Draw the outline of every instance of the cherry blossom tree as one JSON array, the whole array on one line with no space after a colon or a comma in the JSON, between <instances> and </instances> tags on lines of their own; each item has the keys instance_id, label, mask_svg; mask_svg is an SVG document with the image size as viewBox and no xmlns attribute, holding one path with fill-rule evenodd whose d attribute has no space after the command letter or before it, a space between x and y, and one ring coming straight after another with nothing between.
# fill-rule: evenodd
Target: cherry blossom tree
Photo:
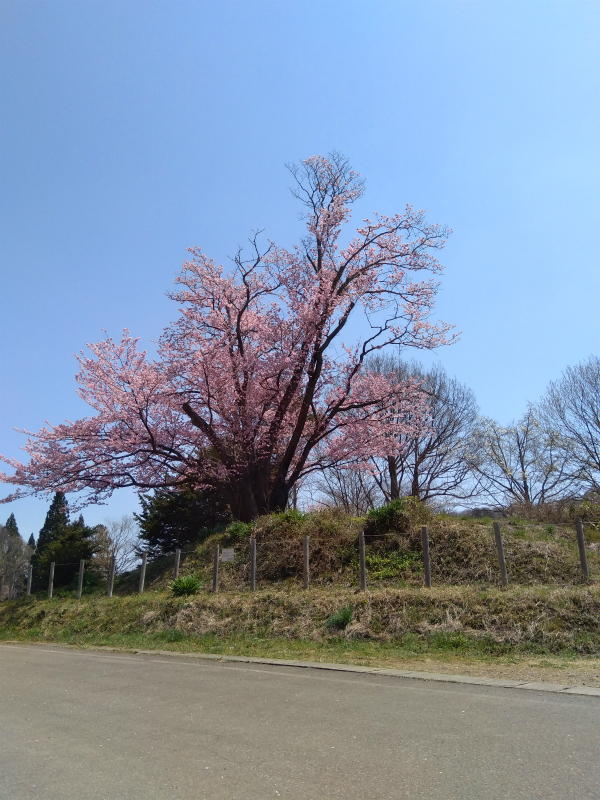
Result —
<instances>
[{"instance_id":1,"label":"cherry blossom tree","mask_svg":"<svg viewBox=\"0 0 600 800\"><path fill-rule=\"evenodd\" d=\"M227 271L195 247L176 279L171 298L179 304L179 316L162 334L155 359L151 359L126 329L120 341L109 338L89 346L92 355L79 354L78 392L95 413L78 421L45 427L27 441L28 464L5 458L15 471L1 480L21 487L8 498L51 491L82 492L81 504L104 501L116 488L132 486L143 492L153 488L214 487L224 494L236 519L249 520L262 513L285 508L290 491L301 477L328 465L367 464L371 455L389 456L390 428L402 407L407 410L407 434L426 404L417 381L370 374L363 366L367 356L388 346L431 349L453 341L449 324L430 321L438 286L435 276L443 269L434 254L444 245L448 230L425 222L424 213L407 206L403 214L365 219L345 245L340 236L350 217L350 205L363 194L363 182L339 153L328 157L316 156L289 168L294 179L293 195L305 206L306 233L291 251L269 242L261 249L258 233L252 238L249 256L240 250ZM361 315L365 334L356 342L344 341L351 320Z\"/></svg>"}]
</instances>

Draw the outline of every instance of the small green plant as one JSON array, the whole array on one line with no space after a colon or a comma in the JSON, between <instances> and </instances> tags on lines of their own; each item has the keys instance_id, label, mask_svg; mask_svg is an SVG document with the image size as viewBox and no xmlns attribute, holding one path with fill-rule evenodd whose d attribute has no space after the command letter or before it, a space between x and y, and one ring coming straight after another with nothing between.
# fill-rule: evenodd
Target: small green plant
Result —
<instances>
[{"instance_id":1,"label":"small green plant","mask_svg":"<svg viewBox=\"0 0 600 800\"><path fill-rule=\"evenodd\" d=\"M202 584L199 578L193 575L187 575L178 578L171 583L170 588L174 595L179 596L184 596L196 594L202 586Z\"/></svg>"},{"instance_id":2,"label":"small green plant","mask_svg":"<svg viewBox=\"0 0 600 800\"><path fill-rule=\"evenodd\" d=\"M386 579L398 577L402 575L407 571L417 571L422 570L422 556L420 553L408 551L406 552L398 551L384 554L367 552L366 557L367 572L372 579Z\"/></svg>"},{"instance_id":3,"label":"small green plant","mask_svg":"<svg viewBox=\"0 0 600 800\"><path fill-rule=\"evenodd\" d=\"M296 509L288 509L280 513L276 514L277 519L285 523L302 523L305 519L305 515L300 511Z\"/></svg>"},{"instance_id":4,"label":"small green plant","mask_svg":"<svg viewBox=\"0 0 600 800\"><path fill-rule=\"evenodd\" d=\"M252 533L252 523L246 523L237 521L239 522L234 522L229 525L226 530L226 534L229 540L234 541L238 541L250 537Z\"/></svg>"},{"instance_id":5,"label":"small green plant","mask_svg":"<svg viewBox=\"0 0 600 800\"><path fill-rule=\"evenodd\" d=\"M326 626L330 629L344 629L349 624L352 619L353 613L353 606L351 605L341 609L337 612L329 617L326 622Z\"/></svg>"},{"instance_id":6,"label":"small green plant","mask_svg":"<svg viewBox=\"0 0 600 800\"><path fill-rule=\"evenodd\" d=\"M375 536L391 532L403 533L419 525L426 524L431 516L431 512L425 504L416 497L403 497L395 500L379 508L371 510L367 513L365 531L366 535Z\"/></svg>"}]
</instances>

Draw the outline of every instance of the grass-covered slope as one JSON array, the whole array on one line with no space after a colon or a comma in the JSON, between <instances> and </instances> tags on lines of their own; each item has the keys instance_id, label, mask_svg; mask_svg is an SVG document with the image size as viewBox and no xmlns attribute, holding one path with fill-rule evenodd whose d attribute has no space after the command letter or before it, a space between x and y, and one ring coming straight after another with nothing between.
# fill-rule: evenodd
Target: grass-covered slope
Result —
<instances>
[{"instance_id":1,"label":"grass-covered slope","mask_svg":"<svg viewBox=\"0 0 600 800\"><path fill-rule=\"evenodd\" d=\"M114 598L105 598L101 586L77 601L71 588L57 590L53 601L40 596L0 604L0 637L80 644L138 647L174 646L189 649L258 654L270 649L327 651L330 661L350 649L378 648L398 654L444 652L490 655L529 653L600 655L600 571L595 528L586 531L591 580L583 581L573 525L536 524L513 518L501 521L510 585L502 590L491 521L432 515L416 504L395 515L360 519L329 511L306 515L292 512L261 518L251 526L238 523L198 544L182 561L181 574L198 576L203 587L192 597L175 597L169 589L173 558L167 557L148 565L145 595L137 596L138 572L118 578ZM212 594L212 555L215 544L236 548L236 561L220 565L219 594ZM423 589L420 525L429 525L433 589ZM358 533L367 530L368 592L358 591ZM258 592L249 592L250 534L257 540ZM310 590L302 589L302 536L310 535Z\"/></svg>"}]
</instances>

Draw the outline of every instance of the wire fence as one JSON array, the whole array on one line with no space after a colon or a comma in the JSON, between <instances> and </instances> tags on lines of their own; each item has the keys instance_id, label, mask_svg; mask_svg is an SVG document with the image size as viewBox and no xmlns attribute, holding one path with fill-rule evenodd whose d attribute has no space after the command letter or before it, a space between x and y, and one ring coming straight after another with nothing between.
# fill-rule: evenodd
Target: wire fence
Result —
<instances>
[{"instance_id":1,"label":"wire fence","mask_svg":"<svg viewBox=\"0 0 600 800\"><path fill-rule=\"evenodd\" d=\"M257 586L257 567L262 553L265 558L269 549L278 544L296 545L302 560L302 583L305 589L309 589L311 584L311 549L321 541L327 541L327 536L304 535L301 539L284 538L261 541L253 536L249 541L249 548L248 581L250 591L255 591ZM80 562L50 563L47 573L43 569L41 575L48 574L47 597L52 599L54 591L55 572L57 568L78 567L77 580L77 598L82 599L86 562L83 558ZM219 570L222 563L233 562L236 558L236 547L224 547L218 542L212 549L212 592L219 592ZM429 529L425 525L421 529L421 563L424 587L431 588L432 582ZM496 552L502 585L507 586L509 582L509 573L500 523L494 521L493 526ZM575 527L581 573L585 581L589 580L589 571L583 521L578 517ZM368 578L365 532L361 531L358 536L357 548L360 591L366 591ZM15 572L6 591L5 581L0 573L0 599L12 599L19 594L18 588L19 576ZM173 580L178 580L182 556L198 555L197 548L177 550L164 556L174 556ZM140 575L137 590L141 595L146 590L146 575L148 560L148 551L141 553ZM110 559L106 592L108 597L113 597L116 574L116 556ZM34 565L30 562L25 564L22 576L26 595L31 595ZM398 537L397 533L378 533L375 538Z\"/></svg>"}]
</instances>

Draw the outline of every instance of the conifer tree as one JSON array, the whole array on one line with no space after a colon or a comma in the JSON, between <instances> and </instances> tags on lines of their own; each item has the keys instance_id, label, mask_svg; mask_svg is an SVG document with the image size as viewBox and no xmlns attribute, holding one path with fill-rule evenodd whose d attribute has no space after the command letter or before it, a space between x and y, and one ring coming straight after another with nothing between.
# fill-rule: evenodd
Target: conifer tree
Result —
<instances>
[{"instance_id":1,"label":"conifer tree","mask_svg":"<svg viewBox=\"0 0 600 800\"><path fill-rule=\"evenodd\" d=\"M140 527L140 549L148 552L151 558L155 558L180 548L184 548L191 543L206 537L215 526L226 524L231 520L231 516L225 500L218 492L209 489L195 490L186 487L183 491L155 491L152 497L141 495L142 512L134 516Z\"/></svg>"},{"instance_id":2,"label":"conifer tree","mask_svg":"<svg viewBox=\"0 0 600 800\"><path fill-rule=\"evenodd\" d=\"M51 561L55 562L54 587L69 585L75 578L78 572L80 559L89 560L95 553L95 530L85 525L82 515L76 521L68 523L59 523L55 529L55 538L48 542L41 553L36 554L39 574L42 584L46 581Z\"/></svg>"},{"instance_id":3,"label":"conifer tree","mask_svg":"<svg viewBox=\"0 0 600 800\"><path fill-rule=\"evenodd\" d=\"M56 492L46 516L45 522L39 533L37 544L37 548L38 552L42 552L48 543L57 538L60 527L69 523L69 521L67 501L63 492Z\"/></svg>"},{"instance_id":4,"label":"conifer tree","mask_svg":"<svg viewBox=\"0 0 600 800\"><path fill-rule=\"evenodd\" d=\"M32 552L35 552L36 548L36 542L34 537L32 533L28 539L27 546L31 548Z\"/></svg>"},{"instance_id":5,"label":"conifer tree","mask_svg":"<svg viewBox=\"0 0 600 800\"><path fill-rule=\"evenodd\" d=\"M14 513L11 513L4 526L7 529L11 535L19 536L19 532Z\"/></svg>"},{"instance_id":6,"label":"conifer tree","mask_svg":"<svg viewBox=\"0 0 600 800\"><path fill-rule=\"evenodd\" d=\"M49 545L58 539L61 533L69 523L68 506L64 493L56 492L46 515L45 521L38 535L36 551L31 560L33 569L32 587L37 591L43 589L47 585L49 564L54 558L46 558L45 553Z\"/></svg>"}]
</instances>

